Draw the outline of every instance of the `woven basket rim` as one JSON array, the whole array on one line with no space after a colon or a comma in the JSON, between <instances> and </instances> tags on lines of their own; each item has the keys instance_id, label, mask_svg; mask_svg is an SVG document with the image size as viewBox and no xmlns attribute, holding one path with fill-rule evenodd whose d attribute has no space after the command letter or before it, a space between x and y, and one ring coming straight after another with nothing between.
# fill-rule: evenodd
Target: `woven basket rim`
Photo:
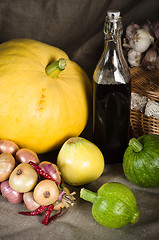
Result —
<instances>
[{"instance_id":1,"label":"woven basket rim","mask_svg":"<svg viewBox=\"0 0 159 240\"><path fill-rule=\"evenodd\" d=\"M137 93L141 96L145 96L151 100L157 102L159 102L159 71L152 71L146 70L142 68L136 67L130 69L131 77L131 92ZM159 136L159 119L154 117L155 116L148 116L138 110L134 109L131 109L130 114L130 126L132 134L134 137L138 137L144 134L158 134Z\"/></svg>"},{"instance_id":2,"label":"woven basket rim","mask_svg":"<svg viewBox=\"0 0 159 240\"><path fill-rule=\"evenodd\" d=\"M131 77L131 86L132 92L135 92L141 95L147 96L149 98L154 101L155 101L159 102L159 71L149 71L142 68L138 68L136 67L130 69Z\"/></svg>"}]
</instances>

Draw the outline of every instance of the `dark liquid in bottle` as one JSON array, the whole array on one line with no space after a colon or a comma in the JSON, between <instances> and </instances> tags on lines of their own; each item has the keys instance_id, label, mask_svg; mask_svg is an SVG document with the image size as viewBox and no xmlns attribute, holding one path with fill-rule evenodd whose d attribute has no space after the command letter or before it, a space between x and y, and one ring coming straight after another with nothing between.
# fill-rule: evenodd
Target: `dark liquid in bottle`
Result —
<instances>
[{"instance_id":1,"label":"dark liquid in bottle","mask_svg":"<svg viewBox=\"0 0 159 240\"><path fill-rule=\"evenodd\" d=\"M98 84L95 82L93 82L94 86L93 87L94 100L93 107L94 117L93 115L93 120L94 134L93 132L94 143L99 147L103 154L105 158L106 163L121 163L123 159L123 155L125 150L128 145L129 128L130 106L130 83L126 84L118 84L112 85Z\"/></svg>"}]
</instances>

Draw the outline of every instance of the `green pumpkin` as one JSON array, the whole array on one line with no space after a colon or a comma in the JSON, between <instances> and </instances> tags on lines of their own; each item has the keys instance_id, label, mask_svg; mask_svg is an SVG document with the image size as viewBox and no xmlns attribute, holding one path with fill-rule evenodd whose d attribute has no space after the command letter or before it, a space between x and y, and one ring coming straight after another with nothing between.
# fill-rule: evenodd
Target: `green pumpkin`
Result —
<instances>
[{"instance_id":1,"label":"green pumpkin","mask_svg":"<svg viewBox=\"0 0 159 240\"><path fill-rule=\"evenodd\" d=\"M140 186L145 187L154 187L159 186L159 135L151 134L147 134L137 138L133 138L129 141L129 145L126 150L124 154L123 161L123 167L124 173L127 179L132 182Z\"/></svg>"},{"instance_id":2,"label":"green pumpkin","mask_svg":"<svg viewBox=\"0 0 159 240\"><path fill-rule=\"evenodd\" d=\"M80 193L80 197L85 200L90 202L93 204L92 209L92 214L94 219L100 224L108 228L119 228L123 227L129 223L135 224L137 221L139 217L139 212L134 194L132 192L128 187L120 183L114 182L104 183L98 190L97 193L91 191L84 188L81 189Z\"/></svg>"}]
</instances>

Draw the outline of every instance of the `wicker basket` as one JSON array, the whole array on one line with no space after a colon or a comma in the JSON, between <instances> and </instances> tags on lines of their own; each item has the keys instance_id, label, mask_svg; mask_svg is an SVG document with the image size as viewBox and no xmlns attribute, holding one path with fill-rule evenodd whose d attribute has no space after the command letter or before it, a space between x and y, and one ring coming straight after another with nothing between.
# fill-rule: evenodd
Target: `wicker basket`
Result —
<instances>
[{"instance_id":1,"label":"wicker basket","mask_svg":"<svg viewBox=\"0 0 159 240\"><path fill-rule=\"evenodd\" d=\"M159 71L150 71L139 68L135 67L137 68L133 68L130 70L131 74L132 88L132 92L137 93L141 96L145 96L149 98L151 100L157 102L159 102ZM159 136L159 119L154 117L153 116L149 117L137 110L133 109L131 109L130 120L131 133L133 137L138 137L144 134L151 134L149 133L158 134Z\"/></svg>"}]
</instances>

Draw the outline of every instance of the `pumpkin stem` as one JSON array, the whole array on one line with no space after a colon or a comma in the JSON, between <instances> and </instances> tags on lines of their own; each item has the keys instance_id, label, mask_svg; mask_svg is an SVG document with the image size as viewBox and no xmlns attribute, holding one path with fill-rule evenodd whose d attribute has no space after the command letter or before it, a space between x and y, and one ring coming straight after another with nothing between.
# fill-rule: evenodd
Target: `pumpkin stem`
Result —
<instances>
[{"instance_id":1,"label":"pumpkin stem","mask_svg":"<svg viewBox=\"0 0 159 240\"><path fill-rule=\"evenodd\" d=\"M130 139L129 144L129 146L131 146L135 152L139 152L143 149L143 145L135 138L131 138L133 139Z\"/></svg>"},{"instance_id":2,"label":"pumpkin stem","mask_svg":"<svg viewBox=\"0 0 159 240\"><path fill-rule=\"evenodd\" d=\"M48 76L53 77L51 78L56 78L59 74L59 73L65 69L66 67L66 60L64 58L60 58L59 60L52 63L48 65L45 69L46 72Z\"/></svg>"},{"instance_id":3,"label":"pumpkin stem","mask_svg":"<svg viewBox=\"0 0 159 240\"><path fill-rule=\"evenodd\" d=\"M97 194L93 192L86 189L82 188L80 192L80 197L85 200L90 202L95 203L95 202L97 198Z\"/></svg>"}]
</instances>

